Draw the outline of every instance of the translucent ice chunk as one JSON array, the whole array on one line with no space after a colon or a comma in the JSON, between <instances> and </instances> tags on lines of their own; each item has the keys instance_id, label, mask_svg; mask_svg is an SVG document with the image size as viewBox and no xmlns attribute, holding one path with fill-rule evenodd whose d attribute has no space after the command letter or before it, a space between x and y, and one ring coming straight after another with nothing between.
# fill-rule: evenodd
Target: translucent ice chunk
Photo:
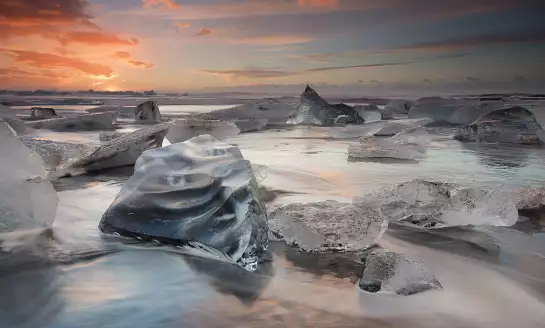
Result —
<instances>
[{"instance_id":1,"label":"translucent ice chunk","mask_svg":"<svg viewBox=\"0 0 545 328\"><path fill-rule=\"evenodd\" d=\"M292 204L277 208L271 212L269 219L269 225L271 233L274 237L284 239L289 245L296 245L306 251L327 251L336 250L349 251L364 250L377 243L388 226L388 221L381 218L379 213L370 208L363 209L352 205L333 201L326 201L317 203L299 204Z\"/></svg>"},{"instance_id":2,"label":"translucent ice chunk","mask_svg":"<svg viewBox=\"0 0 545 328\"><path fill-rule=\"evenodd\" d=\"M366 208L378 208L385 220L427 229L453 226L478 225L510 226L516 223L518 216L516 201L511 193L506 191L476 189L454 184L421 180L414 180L354 199L354 205Z\"/></svg>"},{"instance_id":3,"label":"translucent ice chunk","mask_svg":"<svg viewBox=\"0 0 545 328\"><path fill-rule=\"evenodd\" d=\"M12 129L0 119L0 149L3 154L0 158L0 165L2 169L0 175L0 233L50 227L54 220L58 201L56 193L51 183L42 179L46 176L45 166L40 156L25 147L14 134Z\"/></svg>"},{"instance_id":4,"label":"translucent ice chunk","mask_svg":"<svg viewBox=\"0 0 545 328\"><path fill-rule=\"evenodd\" d=\"M168 244L179 245L204 245L218 251L226 257L244 268L251 270L255 269L268 244L268 232L266 212L249 162L242 157L240 150L236 147L222 143L207 135L202 135L184 142L145 152L136 162L134 174L125 184L110 207L105 213L100 223L100 228L103 232L114 233L146 239L156 239Z\"/></svg>"}]
</instances>

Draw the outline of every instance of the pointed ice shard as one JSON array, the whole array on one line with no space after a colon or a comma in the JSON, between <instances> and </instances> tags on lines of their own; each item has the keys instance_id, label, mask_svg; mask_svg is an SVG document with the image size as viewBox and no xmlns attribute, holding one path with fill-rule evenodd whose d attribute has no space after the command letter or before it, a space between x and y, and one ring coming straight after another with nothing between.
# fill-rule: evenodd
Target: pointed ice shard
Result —
<instances>
[{"instance_id":1,"label":"pointed ice shard","mask_svg":"<svg viewBox=\"0 0 545 328\"><path fill-rule=\"evenodd\" d=\"M161 114L158 105L156 101L146 101L136 107L135 114L135 120L138 122L153 122L155 123L162 122Z\"/></svg>"},{"instance_id":2,"label":"pointed ice shard","mask_svg":"<svg viewBox=\"0 0 545 328\"><path fill-rule=\"evenodd\" d=\"M349 106L344 104L335 104L331 105L316 93L317 92L308 85L300 97L301 103L297 112L290 117L287 122L289 124L316 125L329 126L334 125L337 119L341 116L343 116L342 120L343 124L348 123L359 124L364 122L356 110Z\"/></svg>"}]
</instances>

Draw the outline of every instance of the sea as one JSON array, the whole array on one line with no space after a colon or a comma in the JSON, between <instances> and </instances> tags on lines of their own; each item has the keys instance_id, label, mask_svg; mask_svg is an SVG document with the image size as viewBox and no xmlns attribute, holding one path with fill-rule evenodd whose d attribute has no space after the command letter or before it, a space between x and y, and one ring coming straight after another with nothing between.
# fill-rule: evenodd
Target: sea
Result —
<instances>
[{"instance_id":1,"label":"sea","mask_svg":"<svg viewBox=\"0 0 545 328\"><path fill-rule=\"evenodd\" d=\"M513 227L457 227L426 231L391 224L380 242L380 247L423 260L444 288L440 291L430 291L408 296L366 293L357 287L364 267L356 253L306 253L280 242L270 242L270 258L255 272L248 272L232 264L182 249L99 233L98 226L101 217L134 170L131 166L59 179L53 181L59 200L56 219L50 232L39 234L37 244L16 254L0 253L0 328L71 328L268 327L467 327L508 328L545 327L545 212L521 217ZM260 185L268 209L279 205L329 200L349 202L355 197L417 178L463 184L485 189L514 190L523 187L543 187L545 182L545 146L529 146L458 142L452 139L454 129L430 128L433 141L427 153L417 161L353 161L348 159L347 148L358 140L331 138L331 128L290 126L239 135L225 141L240 148L245 158L260 169ZM94 144L98 142L98 132L40 132L35 136L53 140ZM162 112L175 115L209 111L234 106L172 105L160 107ZM81 112L90 106L71 106L57 108L59 113Z\"/></svg>"}]
</instances>

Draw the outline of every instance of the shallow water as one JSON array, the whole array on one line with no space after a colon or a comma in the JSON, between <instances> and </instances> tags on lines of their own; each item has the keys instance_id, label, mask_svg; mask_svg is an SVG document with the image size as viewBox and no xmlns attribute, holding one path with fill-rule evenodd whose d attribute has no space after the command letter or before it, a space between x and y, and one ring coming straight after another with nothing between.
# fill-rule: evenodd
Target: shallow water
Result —
<instances>
[{"instance_id":1,"label":"shallow water","mask_svg":"<svg viewBox=\"0 0 545 328\"><path fill-rule=\"evenodd\" d=\"M357 288L357 281L363 270L356 254L306 254L277 242L271 245L271 261L263 264L257 273L248 273L231 264L185 254L184 250L99 234L97 227L100 218L132 171L130 167L54 181L60 201L52 239L16 258L4 254L0 264L0 327L300 327L542 327L545 320L545 220L535 217L523 219L512 228L485 227L444 229L428 232L391 225L380 244L390 250L424 258L443 286L444 291L423 293L409 297L364 293ZM512 189L523 186L542 186L545 179L545 148L481 144L463 144L451 139L452 130L433 130L433 143L426 156L417 162L349 162L346 153L348 145L358 141L329 139L329 128L289 127L241 135L227 141L241 148L244 156L254 164L266 166L267 177L261 184L267 194L268 205L331 199L346 201L374 190L416 178L463 183L488 188ZM41 133L43 137L89 143L95 143L98 133Z\"/></svg>"}]
</instances>

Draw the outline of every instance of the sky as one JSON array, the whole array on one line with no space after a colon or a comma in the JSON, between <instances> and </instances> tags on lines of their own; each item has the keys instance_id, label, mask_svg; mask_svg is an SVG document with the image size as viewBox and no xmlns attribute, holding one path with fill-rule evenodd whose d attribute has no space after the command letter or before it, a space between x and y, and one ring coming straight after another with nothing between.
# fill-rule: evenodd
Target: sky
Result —
<instances>
[{"instance_id":1,"label":"sky","mask_svg":"<svg viewBox=\"0 0 545 328\"><path fill-rule=\"evenodd\" d=\"M545 93L545 21L542 17L545 7L544 0L230 0L0 0L0 89L117 90L154 90L162 92L182 92L195 90L240 91L248 90L279 91L306 84L347 90L396 91L424 90L431 93L449 90L453 93L474 90L494 92L509 91Z\"/></svg>"}]
</instances>

